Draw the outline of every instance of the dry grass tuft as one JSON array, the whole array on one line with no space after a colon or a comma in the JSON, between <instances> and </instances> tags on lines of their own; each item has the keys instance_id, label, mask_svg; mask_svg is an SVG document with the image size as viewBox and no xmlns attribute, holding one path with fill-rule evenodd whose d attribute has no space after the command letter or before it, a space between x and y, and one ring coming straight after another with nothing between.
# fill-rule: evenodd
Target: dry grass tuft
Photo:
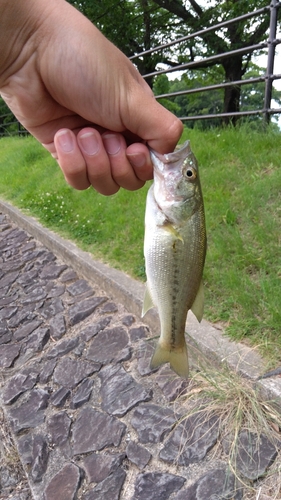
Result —
<instances>
[{"instance_id":1,"label":"dry grass tuft","mask_svg":"<svg viewBox=\"0 0 281 500\"><path fill-rule=\"evenodd\" d=\"M31 498L30 490L28 484L27 478L24 471L10 430L4 417L3 410L0 408L0 467L1 491L0 498L4 500L10 498L15 494L18 499L17 493L25 492L25 498Z\"/></svg>"},{"instance_id":2,"label":"dry grass tuft","mask_svg":"<svg viewBox=\"0 0 281 500\"><path fill-rule=\"evenodd\" d=\"M281 498L281 409L272 401L265 401L261 399L258 389L255 384L224 366L218 369L204 363L197 372L193 373L187 391L179 397L175 403L176 407L185 408L184 420L194 414L203 414L207 420L214 416L219 419L219 443L213 450L214 455L220 453L226 457L230 469L235 475L238 483L242 483L247 500L276 500ZM245 478L239 469L241 465L241 446L240 435L246 431L250 437L254 436L254 444L251 450L255 453L255 457L259 456L259 447L265 440L276 450L277 456L272 464L258 480L250 480ZM245 462L251 463L251 458L244 455Z\"/></svg>"}]
</instances>

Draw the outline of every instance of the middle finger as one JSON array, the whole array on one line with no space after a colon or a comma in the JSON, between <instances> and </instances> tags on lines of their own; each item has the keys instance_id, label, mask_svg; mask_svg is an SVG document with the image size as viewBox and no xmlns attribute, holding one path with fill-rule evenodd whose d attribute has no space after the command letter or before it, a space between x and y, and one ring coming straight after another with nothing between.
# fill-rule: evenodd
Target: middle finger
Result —
<instances>
[{"instance_id":1,"label":"middle finger","mask_svg":"<svg viewBox=\"0 0 281 500\"><path fill-rule=\"evenodd\" d=\"M126 155L126 151L127 147L126 142L122 134L116 133L112 133L108 131L102 134L102 138L104 146L109 158L111 169L111 174L113 179L119 186L124 188L128 190L135 190L140 188L144 185L144 181L138 179Z\"/></svg>"}]
</instances>

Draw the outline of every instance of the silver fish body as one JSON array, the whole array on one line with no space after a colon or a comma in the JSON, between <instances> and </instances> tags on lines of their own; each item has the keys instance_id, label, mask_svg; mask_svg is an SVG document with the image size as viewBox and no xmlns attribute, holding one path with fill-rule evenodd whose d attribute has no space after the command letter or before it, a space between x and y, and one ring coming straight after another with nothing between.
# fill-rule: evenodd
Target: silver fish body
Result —
<instances>
[{"instance_id":1,"label":"silver fish body","mask_svg":"<svg viewBox=\"0 0 281 500\"><path fill-rule=\"evenodd\" d=\"M172 153L163 156L151 150L151 157L154 168L154 182L148 192L146 205L144 251L147 280L147 285L143 308L143 315L153 306L157 306L161 327L161 334L150 366L154 368L164 363L169 362L172 369L179 375L187 378L189 369L187 349L185 339L185 326L187 314L190 308L200 322L202 318L204 297L202 281L202 277L206 251L206 237L204 209L197 162L187 141L182 148Z\"/></svg>"}]
</instances>

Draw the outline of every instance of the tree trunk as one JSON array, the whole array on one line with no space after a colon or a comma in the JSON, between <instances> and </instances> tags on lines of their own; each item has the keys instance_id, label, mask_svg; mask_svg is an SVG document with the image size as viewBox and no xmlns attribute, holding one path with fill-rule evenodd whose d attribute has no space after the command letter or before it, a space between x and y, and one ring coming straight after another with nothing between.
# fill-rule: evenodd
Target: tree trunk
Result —
<instances>
[{"instance_id":1,"label":"tree trunk","mask_svg":"<svg viewBox=\"0 0 281 500\"><path fill-rule=\"evenodd\" d=\"M239 56L232 56L227 59L222 63L225 71L225 81L229 82L234 81L241 80L244 73L243 65L242 60L242 56L238 55ZM229 87L225 88L224 97L224 103L223 112L228 113L239 112L240 108L240 103L241 87L236 85ZM231 116L223 118L223 123L226 125L230 123L235 125L238 120L237 116Z\"/></svg>"},{"instance_id":2,"label":"tree trunk","mask_svg":"<svg viewBox=\"0 0 281 500\"><path fill-rule=\"evenodd\" d=\"M143 9L144 35L144 50L151 50L151 21L149 7L147 0L141 0L141 4ZM149 55L145 55L138 65L139 70L141 74L149 73L155 71L155 64L150 53ZM145 80L152 89L153 77L149 77Z\"/></svg>"}]
</instances>

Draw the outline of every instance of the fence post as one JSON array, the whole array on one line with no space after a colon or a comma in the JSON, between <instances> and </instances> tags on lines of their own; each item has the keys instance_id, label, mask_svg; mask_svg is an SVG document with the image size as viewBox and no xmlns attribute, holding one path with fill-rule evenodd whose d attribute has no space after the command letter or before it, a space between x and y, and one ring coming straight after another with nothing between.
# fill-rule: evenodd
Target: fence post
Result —
<instances>
[{"instance_id":1,"label":"fence post","mask_svg":"<svg viewBox=\"0 0 281 500\"><path fill-rule=\"evenodd\" d=\"M269 27L268 50L267 64L265 85L264 106L264 119L267 124L271 123L270 122L270 113L272 94L273 74L275 54L275 44L277 28L277 12L278 10L277 5L279 2L279 0L272 0L270 4L270 23Z\"/></svg>"}]
</instances>

